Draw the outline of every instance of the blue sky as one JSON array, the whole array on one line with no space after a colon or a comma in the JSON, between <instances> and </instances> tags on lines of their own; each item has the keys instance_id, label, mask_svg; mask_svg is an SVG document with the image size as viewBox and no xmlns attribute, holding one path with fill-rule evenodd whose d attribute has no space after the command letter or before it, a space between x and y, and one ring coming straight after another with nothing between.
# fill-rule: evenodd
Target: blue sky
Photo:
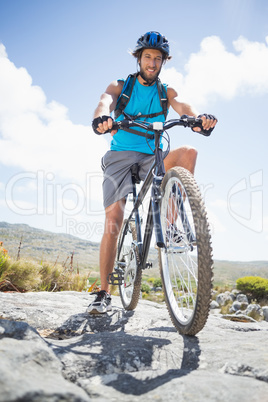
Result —
<instances>
[{"instance_id":1,"label":"blue sky","mask_svg":"<svg viewBox=\"0 0 268 402\"><path fill-rule=\"evenodd\" d=\"M173 148L186 144L196 147L199 153L196 171L196 178L202 189L212 227L214 255L216 259L237 260L268 260L267 154L268 54L268 4L266 0L170 1L134 1L46 0L0 0L0 206L1 220L13 223L27 223L33 226L57 232L65 232L94 241L100 241L103 226L100 159L109 146L109 135L100 137L93 134L90 124L100 95L112 80L125 77L136 70L135 60L127 52L135 46L137 38L148 30L160 30L169 40L173 59L164 66L161 76L162 80L176 88L183 101L187 101L199 111L216 114L220 122L210 138L206 138L184 129L174 129L170 134ZM170 118L177 117L171 111Z\"/></svg>"}]
</instances>

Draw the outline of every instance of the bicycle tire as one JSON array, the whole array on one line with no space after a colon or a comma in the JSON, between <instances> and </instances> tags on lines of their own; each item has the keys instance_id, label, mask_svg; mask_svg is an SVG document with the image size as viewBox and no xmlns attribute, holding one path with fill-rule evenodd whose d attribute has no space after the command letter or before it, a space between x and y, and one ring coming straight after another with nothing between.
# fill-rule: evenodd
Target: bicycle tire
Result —
<instances>
[{"instance_id":1,"label":"bicycle tire","mask_svg":"<svg viewBox=\"0 0 268 402\"><path fill-rule=\"evenodd\" d=\"M131 221L128 224L126 219L121 229L119 236L117 254L117 258L119 265L123 266L124 275L124 279L122 285L119 285L119 291L121 300L123 307L127 310L134 310L138 303L140 296L142 275L142 271L139 267L139 260L137 246L137 237L135 223ZM126 224L128 226L126 229Z\"/></svg>"},{"instance_id":2,"label":"bicycle tire","mask_svg":"<svg viewBox=\"0 0 268 402\"><path fill-rule=\"evenodd\" d=\"M210 230L204 203L198 186L192 174L187 170L181 167L176 167L169 170L164 177L162 183L163 196L161 203L161 223L163 232L166 237L166 249L159 249L159 263L166 304L172 321L179 333L186 335L194 335L203 329L208 317L210 308L213 278L213 262ZM174 238L174 226L176 231L177 238ZM173 235L169 229L173 228ZM189 225L185 223L188 218Z\"/></svg>"}]
</instances>

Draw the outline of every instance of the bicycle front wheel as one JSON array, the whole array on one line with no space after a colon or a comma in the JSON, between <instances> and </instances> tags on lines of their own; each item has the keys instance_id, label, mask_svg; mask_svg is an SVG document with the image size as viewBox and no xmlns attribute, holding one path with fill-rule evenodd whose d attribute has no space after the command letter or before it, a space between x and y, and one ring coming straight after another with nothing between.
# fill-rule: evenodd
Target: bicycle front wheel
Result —
<instances>
[{"instance_id":1,"label":"bicycle front wheel","mask_svg":"<svg viewBox=\"0 0 268 402\"><path fill-rule=\"evenodd\" d=\"M135 223L131 221L129 223L125 220L122 227L121 231L119 235L117 254L117 260L118 266L122 269L124 277L123 282L119 287L120 296L123 306L127 310L131 310L135 309L138 303L140 296L142 273L142 271L139 267L139 262L137 246L137 236L136 232Z\"/></svg>"},{"instance_id":2,"label":"bicycle front wheel","mask_svg":"<svg viewBox=\"0 0 268 402\"><path fill-rule=\"evenodd\" d=\"M213 263L210 231L204 204L198 187L192 174L187 170L181 167L176 167L169 170L164 177L162 184L163 196L161 204L161 224L166 243L166 248L159 249L160 272L165 295L165 299L171 319L174 325L181 334L194 335L203 328L207 320L210 307L213 276Z\"/></svg>"}]
</instances>

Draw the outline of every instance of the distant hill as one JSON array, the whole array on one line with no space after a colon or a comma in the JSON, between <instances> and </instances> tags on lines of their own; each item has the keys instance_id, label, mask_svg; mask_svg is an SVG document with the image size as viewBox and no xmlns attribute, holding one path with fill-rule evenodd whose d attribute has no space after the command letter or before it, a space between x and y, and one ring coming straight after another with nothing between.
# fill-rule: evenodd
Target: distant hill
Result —
<instances>
[{"instance_id":1,"label":"distant hill","mask_svg":"<svg viewBox=\"0 0 268 402\"><path fill-rule=\"evenodd\" d=\"M69 263L72 251L74 254L74 268L85 269L98 273L99 247L99 243L95 243L81 239L71 235L55 233L31 227L25 224L11 224L4 222L0 222L0 241L4 241L4 246L12 257L16 258L19 245L22 238L22 245L20 253L21 258L28 258L39 262L48 261L53 263L57 261L61 263L65 262ZM214 279L215 285L234 284L239 277L253 275L268 278L268 261L255 261L245 262L227 261L215 260ZM144 277L159 277L157 250L151 249L149 256L150 261L153 262L153 268L148 270L144 271Z\"/></svg>"},{"instance_id":2,"label":"distant hill","mask_svg":"<svg viewBox=\"0 0 268 402\"><path fill-rule=\"evenodd\" d=\"M229 261L215 260L214 265L214 284L223 284L227 283L231 285L235 284L236 280L241 277L248 276L258 276L268 278L268 261L253 261L245 262L233 261Z\"/></svg>"},{"instance_id":3,"label":"distant hill","mask_svg":"<svg viewBox=\"0 0 268 402\"><path fill-rule=\"evenodd\" d=\"M55 233L31 227L25 224L11 224L4 222L0 222L0 241L3 241L5 247L8 251L10 256L16 258L18 252L18 248L21 240L20 258L32 259L38 262L47 261L54 263L55 261L62 263L68 259L67 263L69 263L72 254L74 251L73 264L74 268L76 268L78 263L79 268L87 268L98 270L98 264L99 244L84 240L71 235Z\"/></svg>"}]
</instances>

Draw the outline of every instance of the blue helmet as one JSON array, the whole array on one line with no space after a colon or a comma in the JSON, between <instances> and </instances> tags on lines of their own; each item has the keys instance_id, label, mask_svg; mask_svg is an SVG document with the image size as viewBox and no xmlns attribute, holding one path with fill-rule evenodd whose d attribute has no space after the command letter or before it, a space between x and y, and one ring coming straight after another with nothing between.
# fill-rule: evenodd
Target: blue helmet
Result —
<instances>
[{"instance_id":1,"label":"blue helmet","mask_svg":"<svg viewBox=\"0 0 268 402\"><path fill-rule=\"evenodd\" d=\"M158 32L154 31L150 31L141 36L138 40L135 48L133 52L133 54L134 54L141 50L150 48L159 50L163 53L166 58L169 57L169 44L167 39Z\"/></svg>"}]
</instances>

